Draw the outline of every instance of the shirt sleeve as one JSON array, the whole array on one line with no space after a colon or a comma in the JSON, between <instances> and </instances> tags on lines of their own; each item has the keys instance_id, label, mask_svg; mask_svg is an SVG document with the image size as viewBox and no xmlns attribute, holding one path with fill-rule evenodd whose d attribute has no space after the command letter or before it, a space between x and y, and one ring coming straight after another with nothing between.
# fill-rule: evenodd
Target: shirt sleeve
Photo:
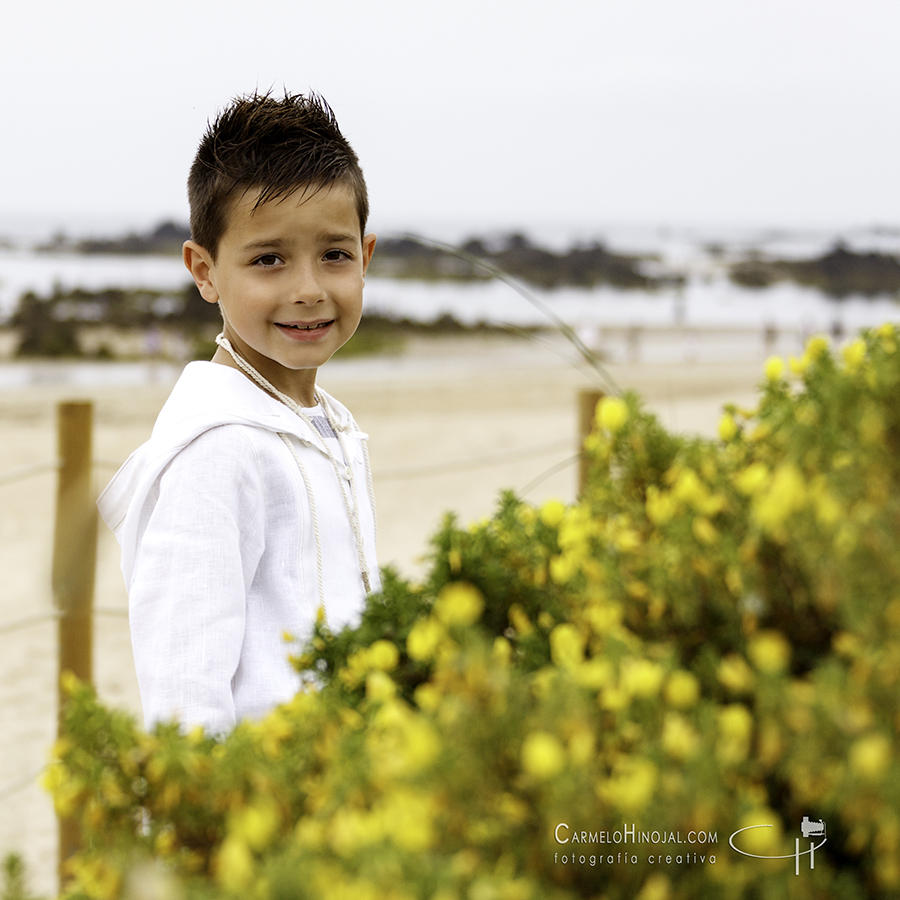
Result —
<instances>
[{"instance_id":1,"label":"shirt sleeve","mask_svg":"<svg viewBox=\"0 0 900 900\"><path fill-rule=\"evenodd\" d=\"M245 628L247 595L264 549L264 489L254 448L241 426L220 426L202 434L179 452L163 472L144 509L129 600L129 612L134 656L146 727L176 718L186 729L200 724L210 733L225 733L237 724L232 685L240 660Z\"/></svg>"}]
</instances>

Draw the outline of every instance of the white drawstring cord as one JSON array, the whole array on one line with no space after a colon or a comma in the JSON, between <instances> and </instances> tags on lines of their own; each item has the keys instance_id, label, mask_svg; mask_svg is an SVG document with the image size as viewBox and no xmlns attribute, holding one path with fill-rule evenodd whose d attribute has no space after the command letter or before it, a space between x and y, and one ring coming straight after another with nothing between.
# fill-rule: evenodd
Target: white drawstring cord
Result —
<instances>
[{"instance_id":1,"label":"white drawstring cord","mask_svg":"<svg viewBox=\"0 0 900 900\"><path fill-rule=\"evenodd\" d=\"M370 574L359 517L359 506L355 488L351 457L346 448L342 435L346 428L337 423L324 396L316 388L315 395L317 402L321 405L329 424L338 440L345 464L346 479L349 483L349 491L344 485L344 477L337 459L320 434L322 448L331 461L356 541L359 566L364 588L367 594L371 592ZM251 379L290 409L307 424L313 433L318 435L318 431L303 409L291 398L276 388L248 362L236 352L224 334L216 336L216 343L231 355L238 367ZM320 584L320 602L323 602L324 590L322 586L323 576L320 542L311 489L306 473L292 444L288 441L292 454L300 467L310 498L317 544L318 575ZM363 441L363 450L368 492L374 519L374 491L367 448Z\"/></svg>"},{"instance_id":2,"label":"white drawstring cord","mask_svg":"<svg viewBox=\"0 0 900 900\"><path fill-rule=\"evenodd\" d=\"M297 464L304 482L309 500L316 550L317 572L317 586L319 602L319 606L327 620L327 614L325 608L325 597L321 538L318 525L314 496L310 479L301 459L288 435L279 432L278 435L289 449ZM313 621L316 615L312 615Z\"/></svg>"}]
</instances>

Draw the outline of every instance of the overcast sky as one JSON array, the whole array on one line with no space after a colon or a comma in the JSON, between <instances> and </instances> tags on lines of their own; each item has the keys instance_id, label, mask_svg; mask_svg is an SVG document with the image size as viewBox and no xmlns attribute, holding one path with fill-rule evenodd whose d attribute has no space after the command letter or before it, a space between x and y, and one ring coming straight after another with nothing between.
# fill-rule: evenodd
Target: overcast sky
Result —
<instances>
[{"instance_id":1,"label":"overcast sky","mask_svg":"<svg viewBox=\"0 0 900 900\"><path fill-rule=\"evenodd\" d=\"M362 162L370 187L374 227L423 229L448 223L470 229L553 224L599 230L610 223L803 226L900 225L900 2L894 0L480 0L341 2L295 0L33 0L6 4L0 22L0 71L5 92L2 117L0 219L26 215L65 221L94 216L149 223L167 216L187 220L184 181L204 124L231 96L258 88L316 89L330 102Z\"/></svg>"}]
</instances>

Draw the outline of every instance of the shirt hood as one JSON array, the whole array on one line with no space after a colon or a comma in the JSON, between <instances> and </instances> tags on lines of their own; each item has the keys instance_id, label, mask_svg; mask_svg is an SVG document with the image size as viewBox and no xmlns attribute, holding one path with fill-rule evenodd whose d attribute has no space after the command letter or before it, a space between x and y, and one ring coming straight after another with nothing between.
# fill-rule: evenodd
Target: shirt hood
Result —
<instances>
[{"instance_id":1,"label":"shirt hood","mask_svg":"<svg viewBox=\"0 0 900 900\"><path fill-rule=\"evenodd\" d=\"M197 361L186 366L161 411L148 441L131 454L101 494L97 502L101 517L121 541L119 532L133 503L142 504L157 478L176 455L193 440L212 428L229 424L249 425L294 436L303 442L324 451L321 437L303 420L279 401L264 391L238 370L217 363ZM319 393L324 394L337 428L356 430L352 417L346 408L319 389ZM357 437L364 439L365 435L357 431Z\"/></svg>"}]
</instances>

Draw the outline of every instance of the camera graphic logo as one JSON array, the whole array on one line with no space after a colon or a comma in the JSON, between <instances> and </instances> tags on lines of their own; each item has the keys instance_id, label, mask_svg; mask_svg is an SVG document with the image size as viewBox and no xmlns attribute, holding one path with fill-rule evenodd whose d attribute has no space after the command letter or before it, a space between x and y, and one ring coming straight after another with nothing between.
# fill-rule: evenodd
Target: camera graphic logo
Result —
<instances>
[{"instance_id":1,"label":"camera graphic logo","mask_svg":"<svg viewBox=\"0 0 900 900\"><path fill-rule=\"evenodd\" d=\"M826 824L822 819L811 820L805 815L801 823L801 833L804 839L809 840L809 849L800 850L800 844L801 838L795 838L795 847L794 852L786 855L766 856L749 852L741 849L735 844L735 838L742 833L757 828L771 828L775 826L769 824L751 825L734 832L729 838L729 844L733 850L745 856L761 859L795 859L795 876L800 874L800 857L809 855L809 869L815 869L815 851L822 847L826 842ZM821 838L820 843L815 842L817 838Z\"/></svg>"}]
</instances>

